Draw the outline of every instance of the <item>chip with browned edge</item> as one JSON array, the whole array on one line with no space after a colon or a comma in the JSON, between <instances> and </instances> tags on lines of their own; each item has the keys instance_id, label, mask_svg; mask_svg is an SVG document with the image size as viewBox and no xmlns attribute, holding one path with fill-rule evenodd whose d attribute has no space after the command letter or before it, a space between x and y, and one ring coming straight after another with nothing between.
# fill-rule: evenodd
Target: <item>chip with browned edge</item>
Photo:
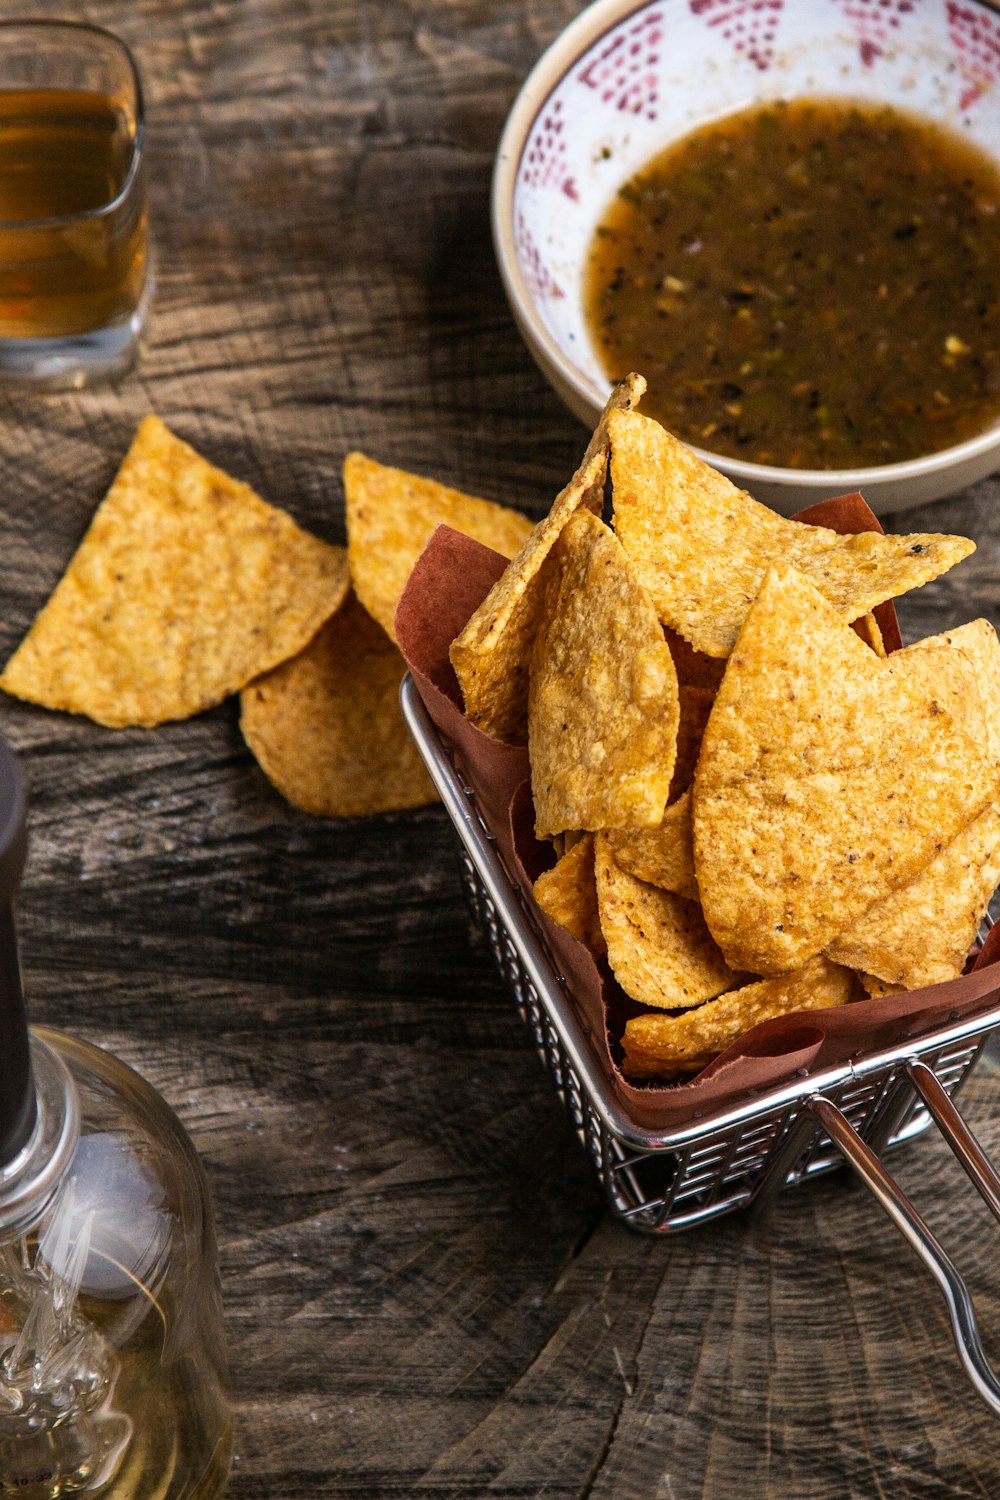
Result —
<instances>
[{"instance_id":1,"label":"chip with browned edge","mask_svg":"<svg viewBox=\"0 0 1000 1500\"><path fill-rule=\"evenodd\" d=\"M741 987L677 1017L654 1014L643 1015L627 1021L623 1038L625 1053L623 1070L634 1077L649 1077L698 1071L753 1026L771 1018L799 1011L839 1007L853 999L853 978L850 971L817 956L797 971Z\"/></svg>"},{"instance_id":2,"label":"chip with browned edge","mask_svg":"<svg viewBox=\"0 0 1000 1500\"><path fill-rule=\"evenodd\" d=\"M534 883L533 894L540 908L553 920L596 953L605 954L607 950L599 921L594 862L593 836L589 833L569 847L553 868L543 873Z\"/></svg>"},{"instance_id":3,"label":"chip with browned edge","mask_svg":"<svg viewBox=\"0 0 1000 1500\"><path fill-rule=\"evenodd\" d=\"M693 1006L739 984L741 978L728 967L707 928L698 904L643 882L621 870L615 861L607 834L595 835L595 866L601 927L607 944L609 961L622 990L643 1003L670 1009Z\"/></svg>"},{"instance_id":4,"label":"chip with browned edge","mask_svg":"<svg viewBox=\"0 0 1000 1500\"><path fill-rule=\"evenodd\" d=\"M632 409L645 389L645 380L632 374L613 389L581 463L569 484L559 493L547 517L539 522L510 564L453 643L449 654L463 693L467 718L481 730L514 744L527 742L528 671L544 593L544 571L551 549L570 517L582 506L601 514L609 451L607 420L611 411Z\"/></svg>"},{"instance_id":5,"label":"chip with browned edge","mask_svg":"<svg viewBox=\"0 0 1000 1500\"><path fill-rule=\"evenodd\" d=\"M405 664L397 648L351 593L342 606L300 653L252 682L241 692L241 729L250 748L269 779L292 804L308 812L327 817L349 817L418 806L435 800L436 794L401 716L398 695Z\"/></svg>"},{"instance_id":6,"label":"chip with browned edge","mask_svg":"<svg viewBox=\"0 0 1000 1500\"><path fill-rule=\"evenodd\" d=\"M242 688L249 680L299 651L340 604L349 585L345 549L331 546L301 530L286 513L265 503L245 484L216 469L154 417L145 418L108 493L59 583L0 677L0 687L12 695L52 708L81 713L107 726L151 725L196 714Z\"/></svg>"},{"instance_id":7,"label":"chip with browned edge","mask_svg":"<svg viewBox=\"0 0 1000 1500\"><path fill-rule=\"evenodd\" d=\"M394 640L395 608L421 551L439 523L476 539L510 559L532 531L532 524L526 516L505 506L467 495L429 479L378 463L359 452L348 453L343 468L350 574L358 599Z\"/></svg>"},{"instance_id":8,"label":"chip with browned edge","mask_svg":"<svg viewBox=\"0 0 1000 1500\"><path fill-rule=\"evenodd\" d=\"M656 422L631 411L609 414L615 528L663 622L686 638L696 649L712 657L727 657L770 565L791 565L809 578L845 621L852 621L883 602L933 579L976 549L969 539L936 534L884 535L874 531L849 536L779 516L704 463Z\"/></svg>"},{"instance_id":9,"label":"chip with browned edge","mask_svg":"<svg viewBox=\"0 0 1000 1500\"><path fill-rule=\"evenodd\" d=\"M662 819L674 765L679 714L678 686L673 660L654 611L614 534L590 511L582 508L565 526L553 552L559 570L550 580L547 603L530 663L529 748L537 836L541 837L568 830L654 826Z\"/></svg>"},{"instance_id":10,"label":"chip with browned edge","mask_svg":"<svg viewBox=\"0 0 1000 1500\"><path fill-rule=\"evenodd\" d=\"M998 794L1000 779L996 769L928 691L914 689L866 646L809 581L792 569L770 571L736 642L705 731L694 786L693 814L696 873L708 925L730 964L767 976L793 971L849 927L871 906L912 877Z\"/></svg>"}]
</instances>

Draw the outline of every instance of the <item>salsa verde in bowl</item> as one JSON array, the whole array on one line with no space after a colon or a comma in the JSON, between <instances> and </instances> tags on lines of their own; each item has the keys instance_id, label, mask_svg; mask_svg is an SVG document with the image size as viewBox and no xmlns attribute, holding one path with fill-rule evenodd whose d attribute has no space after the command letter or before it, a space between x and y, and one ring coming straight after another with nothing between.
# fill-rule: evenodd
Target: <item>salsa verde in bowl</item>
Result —
<instances>
[{"instance_id":1,"label":"salsa verde in bowl","mask_svg":"<svg viewBox=\"0 0 1000 1500\"><path fill-rule=\"evenodd\" d=\"M493 190L494 242L514 314L540 367L584 421L600 409L620 362L645 374L651 388L643 406L752 494L789 512L813 499L858 488L882 514L953 492L1000 466L1000 111L990 85L1000 66L1000 15L987 5L948 6L945 0L864 5L815 0L669 0L634 8L617 0L598 0L559 37L528 79L511 113L498 153Z\"/></svg>"}]
</instances>

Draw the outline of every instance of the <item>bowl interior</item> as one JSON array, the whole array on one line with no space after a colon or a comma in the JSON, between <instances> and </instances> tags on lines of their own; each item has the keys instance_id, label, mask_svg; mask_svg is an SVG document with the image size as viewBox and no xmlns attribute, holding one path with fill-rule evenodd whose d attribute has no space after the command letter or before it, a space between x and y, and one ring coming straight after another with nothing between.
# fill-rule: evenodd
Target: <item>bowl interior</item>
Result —
<instances>
[{"instance_id":1,"label":"bowl interior","mask_svg":"<svg viewBox=\"0 0 1000 1500\"><path fill-rule=\"evenodd\" d=\"M995 84L1000 72L1000 14L976 0L746 0L662 0L632 8L618 0L598 0L550 49L534 71L514 109L501 151L498 187L507 161L506 205L495 205L507 218L506 276L515 308L541 345L540 356L555 369L573 406L600 406L609 388L583 318L582 282L588 244L608 203L626 181L669 142L713 119L758 102L808 95L889 103L939 122L969 138L1000 163L1000 112L995 103Z\"/></svg>"}]
</instances>

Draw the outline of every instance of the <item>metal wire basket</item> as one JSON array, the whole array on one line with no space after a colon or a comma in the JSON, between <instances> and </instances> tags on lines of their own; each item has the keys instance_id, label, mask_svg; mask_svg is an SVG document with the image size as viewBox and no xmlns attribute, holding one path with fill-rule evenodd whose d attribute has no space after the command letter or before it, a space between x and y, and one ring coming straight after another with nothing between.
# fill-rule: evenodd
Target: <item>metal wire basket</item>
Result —
<instances>
[{"instance_id":1,"label":"metal wire basket","mask_svg":"<svg viewBox=\"0 0 1000 1500\"><path fill-rule=\"evenodd\" d=\"M965 1371L981 1396L1000 1415L1000 1386L981 1350L970 1296L955 1266L880 1161L880 1154L920 1134L934 1121L996 1217L1000 1220L1000 1180L955 1106L954 1099L1000 1020L1000 1002L970 1018L956 1019L904 1044L857 1056L848 1063L804 1076L668 1131L640 1128L623 1110L579 1020L565 982L517 882L510 876L470 788L429 716L411 677L405 678L400 694L404 717L459 837L461 868L469 900L557 1090L594 1165L614 1213L634 1229L661 1234L676 1232L745 1206L766 1204L781 1190L849 1162L930 1270L942 1288Z\"/></svg>"}]
</instances>

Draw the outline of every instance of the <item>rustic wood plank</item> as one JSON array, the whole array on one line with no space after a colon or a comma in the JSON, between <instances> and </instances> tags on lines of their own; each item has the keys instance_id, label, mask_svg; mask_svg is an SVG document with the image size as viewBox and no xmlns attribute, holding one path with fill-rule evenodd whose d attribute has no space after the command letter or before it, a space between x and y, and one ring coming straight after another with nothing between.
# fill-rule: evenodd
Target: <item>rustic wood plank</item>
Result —
<instances>
[{"instance_id":1,"label":"rustic wood plank","mask_svg":"<svg viewBox=\"0 0 1000 1500\"><path fill-rule=\"evenodd\" d=\"M613 1223L463 905L448 826L439 809L353 822L315 821L286 807L255 767L239 736L235 704L153 732L113 731L2 700L0 729L21 753L30 782L32 841L21 906L23 957L34 1017L109 1045L148 1076L182 1113L207 1164L217 1207L238 1425L233 1493L250 1500L498 1495L730 1500L736 1494L805 1500L986 1496L1000 1491L1000 1433L963 1382L931 1284L858 1189L831 1179L785 1197L768 1227L737 1218L660 1243ZM488 237L487 187L495 140L521 77L577 7L567 1L190 0L70 0L63 13L107 24L134 44L147 79L159 289L138 372L114 389L50 397L0 391L0 652L13 647L64 565L142 415L154 409L205 452L329 540L343 541L342 455L352 446L540 514L578 456L583 434L536 373L507 312ZM977 557L900 608L911 638L980 613L1000 620L998 482L900 520L915 529L965 530L981 542ZM900 1173L969 1270L988 1329L1000 1329L991 1229L940 1143L924 1140L900 1157ZM970 1111L988 1146L1000 1150L995 1066L969 1088ZM17 0L7 14L33 14L36 0Z\"/></svg>"}]
</instances>

